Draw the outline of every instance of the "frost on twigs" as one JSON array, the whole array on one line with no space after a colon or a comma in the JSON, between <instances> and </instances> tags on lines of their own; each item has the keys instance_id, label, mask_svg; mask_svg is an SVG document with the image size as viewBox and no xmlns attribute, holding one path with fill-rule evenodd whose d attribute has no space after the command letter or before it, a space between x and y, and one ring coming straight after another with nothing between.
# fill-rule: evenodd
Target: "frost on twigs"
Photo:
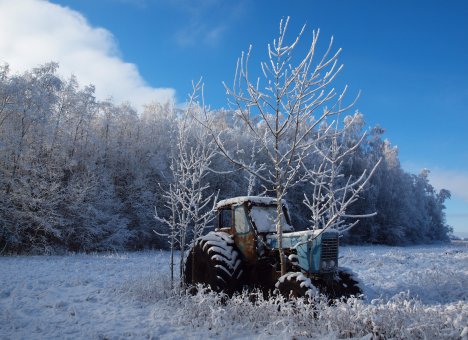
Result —
<instances>
[{"instance_id":1,"label":"frost on twigs","mask_svg":"<svg viewBox=\"0 0 468 340\"><path fill-rule=\"evenodd\" d=\"M351 154L355 152L366 137L366 133L358 136L355 141L350 141L348 136L354 131L356 122L362 121L362 116L359 112L351 116L346 116L342 127L337 119L329 125L324 123L318 133L321 137L321 143L314 145L316 156L318 160L317 164L307 170L308 179L313 189L312 195L304 194L304 203L309 210L311 215L310 221L312 229L317 230L336 229L341 233L345 233L355 226L361 218L371 217L376 215L375 211L350 214L348 212L352 205L358 200L381 162L381 159L377 160L371 169L365 169L356 177L344 174L344 168Z\"/></svg>"},{"instance_id":2,"label":"frost on twigs","mask_svg":"<svg viewBox=\"0 0 468 340\"><path fill-rule=\"evenodd\" d=\"M174 265L173 254L176 247L180 250L179 275L182 282L184 278L185 253L189 244L189 240L194 240L201 236L207 226L214 218L214 209L217 198L217 193L210 190L210 185L206 178L209 172L211 163L215 155L214 145L205 131L197 126L195 118L202 110L197 102L198 94L201 84L193 84L193 92L186 107L181 119L176 119L176 112L171 112L176 123L173 127L171 145L171 163L170 167L172 179L169 185L164 188L160 185L163 190L162 200L164 201L164 206L169 212L169 217L160 217L155 207L155 218L164 228L168 229L167 237L171 253L170 265L171 269L171 282L174 282ZM159 236L161 234L155 231Z\"/></svg>"},{"instance_id":3,"label":"frost on twigs","mask_svg":"<svg viewBox=\"0 0 468 340\"><path fill-rule=\"evenodd\" d=\"M286 299L280 295L275 295L265 298L261 292L244 292L228 298L223 294L219 294L200 286L195 295L182 295L166 301L172 306L176 307L173 320L175 325L190 325L196 329L203 328L214 334L234 334L238 335L255 333L268 335L292 337L301 336L314 338L333 335L338 338L361 337L368 336L382 338L404 338L451 339L459 337L468 318L467 311L463 311L465 304L461 302L443 306L439 305L428 306L402 293L388 299L375 300L370 304L352 297L346 301L337 301L331 306L327 299L315 297L312 304L303 299Z\"/></svg>"},{"instance_id":4,"label":"frost on twigs","mask_svg":"<svg viewBox=\"0 0 468 340\"><path fill-rule=\"evenodd\" d=\"M337 61L342 49L333 49L333 37L322 55L317 55L320 30L312 31L310 43L302 56L295 56L300 50L299 45L305 33L305 25L294 40L288 41L287 32L290 17L280 21L278 36L268 45L266 61L261 62L260 78L248 67L252 50L242 54L237 63L232 86L224 85L236 117L257 148L255 157L262 160L261 164L245 159L244 152L233 153L229 148L225 135L217 130L210 116L206 113L205 120L201 122L210 133L220 153L237 167L247 172L250 179L254 177L260 181L267 191L274 192L277 211L275 224L282 276L286 273L282 241L283 226L281 221L282 213L281 201L297 184L309 181L313 175L312 182L318 177L329 182L336 174L327 167L315 168L312 164L316 156L337 162L358 147L359 143L353 148L347 150L334 148L335 154L330 157L323 149L323 144L327 143L332 135L340 135L342 131L334 128L339 116L352 108L358 98L346 100L347 86L338 92L333 82L344 66ZM334 205L328 212L334 214L332 221L326 228L340 224L347 205L355 201L366 180L353 181L353 185L349 182L345 189L344 194L347 200L342 209L334 211ZM317 194L310 199L315 202ZM364 172L363 178L368 179Z\"/></svg>"},{"instance_id":5,"label":"frost on twigs","mask_svg":"<svg viewBox=\"0 0 468 340\"><path fill-rule=\"evenodd\" d=\"M189 325L195 330L203 330L214 336L218 335L233 334L240 337L254 337L259 334L267 336L290 338L295 337L329 338L424 339L462 339L468 324L467 293L464 285L468 273L463 265L467 257L466 248L427 247L393 248L374 246L367 247L344 247L341 253L345 255L343 263L352 267L367 284L365 292L367 298L361 299L351 297L346 300L336 300L331 306L327 298L315 296L312 304L303 299L287 299L279 294L266 297L261 293L243 292L225 300L219 295L212 292L200 291L193 296L185 295L166 302L175 307L174 322L177 327ZM345 268L340 269L355 278L354 274Z\"/></svg>"}]
</instances>

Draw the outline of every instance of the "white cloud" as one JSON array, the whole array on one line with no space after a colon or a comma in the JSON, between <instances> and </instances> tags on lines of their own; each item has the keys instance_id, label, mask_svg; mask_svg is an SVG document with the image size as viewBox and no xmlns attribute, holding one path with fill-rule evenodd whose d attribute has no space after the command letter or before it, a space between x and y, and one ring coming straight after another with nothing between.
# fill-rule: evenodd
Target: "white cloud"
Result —
<instances>
[{"instance_id":1,"label":"white cloud","mask_svg":"<svg viewBox=\"0 0 468 340\"><path fill-rule=\"evenodd\" d=\"M452 195L458 197L462 199L468 203L468 172L451 170L439 169L435 169L431 171L429 176L430 182L434 187L440 189L444 188L450 190Z\"/></svg>"},{"instance_id":2,"label":"white cloud","mask_svg":"<svg viewBox=\"0 0 468 340\"><path fill-rule=\"evenodd\" d=\"M65 77L75 74L81 84L95 84L97 98L102 100L111 97L118 103L125 101L129 101L138 107L146 103L155 101L162 102L173 101L176 92L170 88L154 88L145 83L137 68L134 64L124 62L119 56L119 52L113 35L105 29L91 26L81 14L69 8L60 6L44 0L0 0L0 61L9 63L12 72L23 72L46 62L55 61L60 64L59 73Z\"/></svg>"}]
</instances>

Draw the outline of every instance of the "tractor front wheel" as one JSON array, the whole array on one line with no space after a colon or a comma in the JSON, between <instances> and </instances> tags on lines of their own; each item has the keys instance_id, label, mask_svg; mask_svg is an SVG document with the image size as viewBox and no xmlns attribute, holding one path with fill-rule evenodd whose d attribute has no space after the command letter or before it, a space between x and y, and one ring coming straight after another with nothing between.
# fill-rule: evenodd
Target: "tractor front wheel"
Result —
<instances>
[{"instance_id":1,"label":"tractor front wheel","mask_svg":"<svg viewBox=\"0 0 468 340\"><path fill-rule=\"evenodd\" d=\"M309 278L305 277L303 273L299 272L289 272L279 278L275 286L283 297L288 298L311 297L317 294L318 292L317 288L314 286Z\"/></svg>"},{"instance_id":2,"label":"tractor front wheel","mask_svg":"<svg viewBox=\"0 0 468 340\"><path fill-rule=\"evenodd\" d=\"M352 296L357 297L361 296L363 293L362 285L356 273L349 269L348 268L340 267L330 280L328 280L324 288L325 292L329 299L346 299Z\"/></svg>"}]
</instances>

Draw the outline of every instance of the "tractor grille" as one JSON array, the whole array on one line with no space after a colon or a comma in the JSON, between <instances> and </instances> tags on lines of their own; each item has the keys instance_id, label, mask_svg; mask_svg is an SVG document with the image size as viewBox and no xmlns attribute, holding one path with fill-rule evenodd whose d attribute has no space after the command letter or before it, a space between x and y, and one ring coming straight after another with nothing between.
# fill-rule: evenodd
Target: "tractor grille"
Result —
<instances>
[{"instance_id":1,"label":"tractor grille","mask_svg":"<svg viewBox=\"0 0 468 340\"><path fill-rule=\"evenodd\" d=\"M335 237L331 238L323 238L322 241L322 252L321 257L322 261L325 260L332 260L336 261L337 260L338 250L338 237Z\"/></svg>"}]
</instances>

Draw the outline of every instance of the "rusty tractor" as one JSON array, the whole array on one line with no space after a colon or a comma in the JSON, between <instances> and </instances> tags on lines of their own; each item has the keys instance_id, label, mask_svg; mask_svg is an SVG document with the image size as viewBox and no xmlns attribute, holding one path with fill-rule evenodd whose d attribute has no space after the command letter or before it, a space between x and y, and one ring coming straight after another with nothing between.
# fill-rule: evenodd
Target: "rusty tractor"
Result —
<instances>
[{"instance_id":1,"label":"rusty tractor","mask_svg":"<svg viewBox=\"0 0 468 340\"><path fill-rule=\"evenodd\" d=\"M189 287L198 284L208 285L212 290L232 293L246 289L259 289L267 295L277 291L286 297L302 297L319 293L331 299L361 295L362 291L356 276L352 271L338 266L338 232L331 230L311 230L295 232L290 221L286 201L282 202L281 224L282 228L282 244L288 273L281 276L278 240L275 223L277 214L275 198L245 196L220 201L217 205L217 229L195 240L185 262L184 281Z\"/></svg>"}]
</instances>

